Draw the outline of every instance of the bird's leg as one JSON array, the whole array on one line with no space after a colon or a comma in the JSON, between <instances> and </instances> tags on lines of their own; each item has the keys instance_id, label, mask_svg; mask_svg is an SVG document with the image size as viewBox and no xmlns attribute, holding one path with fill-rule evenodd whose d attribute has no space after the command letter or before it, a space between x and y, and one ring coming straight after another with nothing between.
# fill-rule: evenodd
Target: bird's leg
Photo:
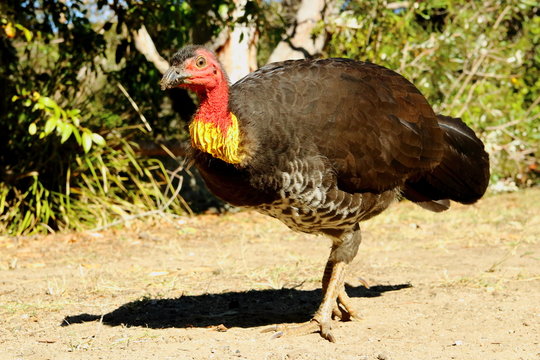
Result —
<instances>
[{"instance_id":1,"label":"bird's leg","mask_svg":"<svg viewBox=\"0 0 540 360\"><path fill-rule=\"evenodd\" d=\"M344 285L342 285L339 294L332 310L332 319L339 319L342 321L359 320L360 318L357 313L350 304L350 299L347 294L345 290ZM331 276L334 262L329 258L326 264L322 280L322 291L323 297L326 293Z\"/></svg>"},{"instance_id":2,"label":"bird's leg","mask_svg":"<svg viewBox=\"0 0 540 360\"><path fill-rule=\"evenodd\" d=\"M358 251L358 248L361 242L361 233L358 224L354 231L342 233L335 241L325 269L325 276L323 276L323 290L327 269L332 264L330 263L337 261L341 261L348 263L354 259ZM343 283L339 289L339 293L333 311L334 318L338 318L342 321L360 320L361 318L358 313L351 304L350 299L346 292ZM367 283L362 280L363 284L368 287Z\"/></svg>"},{"instance_id":3,"label":"bird's leg","mask_svg":"<svg viewBox=\"0 0 540 360\"><path fill-rule=\"evenodd\" d=\"M333 263L329 258L328 260L325 267L322 280L322 290L323 298L326 293L331 276L332 273ZM332 318L334 319L338 318L341 319L345 316L342 311L339 307L339 304L336 302L334 305L332 312Z\"/></svg>"},{"instance_id":4,"label":"bird's leg","mask_svg":"<svg viewBox=\"0 0 540 360\"><path fill-rule=\"evenodd\" d=\"M330 258L327 263L327 268L330 268L330 273L327 285L325 290L323 290L323 300L319 308L315 314L312 320L319 323L321 335L325 338L333 342L335 342L334 336L330 333L332 316L339 309L338 300L339 294L344 291L344 282L346 263L342 261L333 262ZM326 268L325 270L325 276L326 274Z\"/></svg>"},{"instance_id":5,"label":"bird's leg","mask_svg":"<svg viewBox=\"0 0 540 360\"><path fill-rule=\"evenodd\" d=\"M286 335L303 335L316 332L320 332L322 336L330 341L335 342L335 339L331 332L332 314L342 320L359 319L358 313L354 310L350 303L350 299L346 293L344 287L345 269L347 264L353 259L357 252L361 240L359 228L356 231L345 233L334 244L329 258L325 267L322 282L323 301L311 320L301 324L289 326L285 325L277 325L262 331L264 332L275 331L274 337L280 337Z\"/></svg>"},{"instance_id":6,"label":"bird's leg","mask_svg":"<svg viewBox=\"0 0 540 360\"><path fill-rule=\"evenodd\" d=\"M322 303L311 320L301 324L290 326L280 324L264 330L262 332L276 331L275 337L280 337L286 335L303 335L316 332L320 332L323 337L332 342L335 342L335 338L331 333L332 314L336 306L338 297L343 288L346 264L345 262L332 262L329 260L327 264L328 276L326 269L323 279L328 278L327 286L323 290L324 294Z\"/></svg>"}]
</instances>

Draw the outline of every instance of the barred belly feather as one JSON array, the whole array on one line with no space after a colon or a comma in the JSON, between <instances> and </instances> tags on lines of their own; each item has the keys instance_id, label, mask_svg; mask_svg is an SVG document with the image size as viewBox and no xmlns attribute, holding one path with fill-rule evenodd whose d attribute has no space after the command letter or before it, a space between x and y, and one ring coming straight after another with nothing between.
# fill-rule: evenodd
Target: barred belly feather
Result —
<instances>
[{"instance_id":1,"label":"barred belly feather","mask_svg":"<svg viewBox=\"0 0 540 360\"><path fill-rule=\"evenodd\" d=\"M256 209L260 212L280 220L293 230L316 234L328 234L329 230L333 232L352 231L360 221L365 220L380 213L399 197L399 192L397 188L378 194L372 193L348 193L337 188L333 173L322 167L315 170L314 161L304 161L297 159L291 161L285 166L283 171L276 174L280 185L279 198L271 203L261 205Z\"/></svg>"}]
</instances>

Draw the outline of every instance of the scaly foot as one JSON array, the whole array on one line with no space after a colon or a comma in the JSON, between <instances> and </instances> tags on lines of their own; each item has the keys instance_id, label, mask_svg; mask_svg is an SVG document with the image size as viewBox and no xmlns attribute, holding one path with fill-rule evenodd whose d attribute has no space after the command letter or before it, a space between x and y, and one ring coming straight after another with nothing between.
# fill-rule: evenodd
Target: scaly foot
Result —
<instances>
[{"instance_id":1,"label":"scaly foot","mask_svg":"<svg viewBox=\"0 0 540 360\"><path fill-rule=\"evenodd\" d=\"M277 338L285 336L298 336L310 334L320 332L321 336L326 339L332 342L336 341L334 337L331 332L331 321L327 321L325 322L317 320L317 316L309 321L303 323L287 325L283 324L279 324L262 330L262 332L275 332L272 338Z\"/></svg>"}]
</instances>

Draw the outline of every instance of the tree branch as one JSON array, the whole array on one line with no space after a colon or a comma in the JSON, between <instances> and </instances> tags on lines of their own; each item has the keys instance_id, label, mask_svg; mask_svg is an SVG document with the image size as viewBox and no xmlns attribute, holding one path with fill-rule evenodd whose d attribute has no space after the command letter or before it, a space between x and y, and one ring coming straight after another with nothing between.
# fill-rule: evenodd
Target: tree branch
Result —
<instances>
[{"instance_id":1,"label":"tree branch","mask_svg":"<svg viewBox=\"0 0 540 360\"><path fill-rule=\"evenodd\" d=\"M143 24L140 29L136 31L132 31L132 35L137 49L149 62L153 63L156 67L163 75L169 67L168 61L163 58L158 52L152 39L145 26Z\"/></svg>"}]
</instances>

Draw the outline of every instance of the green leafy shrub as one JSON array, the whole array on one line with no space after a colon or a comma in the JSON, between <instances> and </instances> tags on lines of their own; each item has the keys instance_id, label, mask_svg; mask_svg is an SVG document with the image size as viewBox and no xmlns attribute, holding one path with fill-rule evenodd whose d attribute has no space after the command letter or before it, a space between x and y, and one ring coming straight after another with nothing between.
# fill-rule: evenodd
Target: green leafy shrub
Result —
<instances>
[{"instance_id":1,"label":"green leafy shrub","mask_svg":"<svg viewBox=\"0 0 540 360\"><path fill-rule=\"evenodd\" d=\"M0 82L7 85L0 89L0 217L0 234L20 235L63 229L83 229L111 224L117 219L128 219L141 214L168 212L182 213L189 210L175 187L179 182L170 180L170 173L158 159L148 159L137 156L137 140L150 136L141 123L139 115L116 85L125 79L118 72L126 67L115 67L105 40L117 39L111 34L116 30L110 26L107 34L99 24L89 22L81 1L73 1L70 7L63 3L51 0L39 2L8 2L0 4ZM160 74L150 66L151 70L145 74L143 91L154 87L152 100L165 98L156 85ZM124 83L131 89L138 79L131 72L132 81ZM141 101L141 107L147 112L150 101ZM126 54L121 53L121 60L126 61ZM159 106L154 106L154 111L159 111Z\"/></svg>"},{"instance_id":2,"label":"green leafy shrub","mask_svg":"<svg viewBox=\"0 0 540 360\"><path fill-rule=\"evenodd\" d=\"M3 232L16 235L58 228L80 229L106 225L115 217L129 218L145 212L171 211L181 213L188 209L178 195L178 189L174 189L168 172L158 159L137 158L133 144L125 139L134 134L133 129L118 128L107 134L107 141L100 135L81 125L80 110L63 110L53 99L23 90L21 94L13 97L13 101L22 103L23 108L32 108L23 113L31 116L20 116L16 128L23 132L27 130L29 137L22 134L16 137L28 142L16 144L26 151L35 151L34 156L25 156L33 161L25 165L31 170L21 173L16 167L13 172L17 176L0 183L0 222L4 227ZM142 126L135 131L143 132Z\"/></svg>"}]
</instances>

